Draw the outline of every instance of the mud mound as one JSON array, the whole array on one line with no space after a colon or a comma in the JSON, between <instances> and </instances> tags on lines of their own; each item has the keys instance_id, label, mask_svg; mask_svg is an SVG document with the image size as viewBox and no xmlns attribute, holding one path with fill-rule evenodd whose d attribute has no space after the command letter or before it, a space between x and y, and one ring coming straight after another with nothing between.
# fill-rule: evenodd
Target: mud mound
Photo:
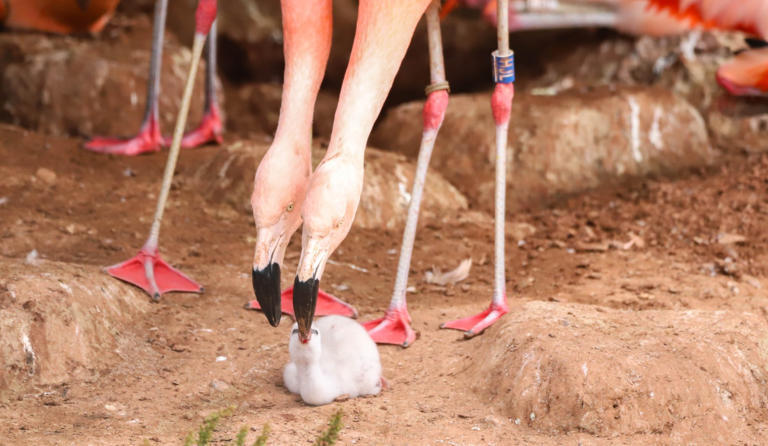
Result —
<instances>
[{"instance_id":1,"label":"mud mound","mask_svg":"<svg viewBox=\"0 0 768 446\"><path fill-rule=\"evenodd\" d=\"M408 161L404 156L383 151L369 147L366 151L364 184L359 208L353 225L361 228L394 229L401 227L405 221L415 167L414 163ZM256 166L269 147L268 143L240 141L225 147L193 174L193 179L206 198L213 201L228 203L238 210L250 214L251 210L250 200ZM424 220L442 216L467 207L467 200L457 189L435 172L431 172L428 176L422 204L421 215ZM325 150L316 146L313 150L312 158L315 165L322 159Z\"/></svg>"},{"instance_id":2,"label":"mud mound","mask_svg":"<svg viewBox=\"0 0 768 446\"><path fill-rule=\"evenodd\" d=\"M536 302L524 305L520 310L508 315L480 339L473 355L476 364L471 369L480 398L496 407L515 422L548 433L583 432L599 436L642 434L657 434L675 443L728 444L758 441L760 427L753 424L757 414L765 414L768 406L768 331L765 321L750 313L684 311L680 312L664 311L628 312L576 305Z\"/></svg>"},{"instance_id":3,"label":"mud mound","mask_svg":"<svg viewBox=\"0 0 768 446\"><path fill-rule=\"evenodd\" d=\"M539 199L546 196L574 192L624 178L678 170L707 164L715 160L716 154L710 147L704 122L696 110L684 100L664 90L625 88L617 91L601 90L589 93L568 92L552 97L521 94L515 99L509 136L508 163L508 203L513 206ZM431 165L468 196L472 204L490 211L493 205L495 135L488 94L452 96L443 126L438 137ZM394 150L412 157L416 156L421 135L421 102L405 104L390 111L371 138L372 144Z\"/></svg>"},{"instance_id":4,"label":"mud mound","mask_svg":"<svg viewBox=\"0 0 768 446\"><path fill-rule=\"evenodd\" d=\"M107 135L126 136L136 134L144 112L151 43L151 24L147 18L140 17L125 23L125 28L112 28L97 40L60 36L6 33L0 34L0 54L5 55L0 62L0 96L5 100L0 114L0 120L16 124L26 128L54 135L85 136ZM178 44L168 33L165 47L161 80L160 117L164 129L169 133L175 120L192 52ZM191 108L190 126L196 126L202 116L204 75L201 67Z\"/></svg>"},{"instance_id":5,"label":"mud mound","mask_svg":"<svg viewBox=\"0 0 768 446\"><path fill-rule=\"evenodd\" d=\"M0 257L0 394L15 394L32 384L49 385L65 383L72 380L93 378L118 363L125 353L143 344L125 331L135 317L148 311L150 305L146 296L132 287L124 285L92 267L84 268L71 264L49 261L30 260L26 263Z\"/></svg>"},{"instance_id":6,"label":"mud mound","mask_svg":"<svg viewBox=\"0 0 768 446\"><path fill-rule=\"evenodd\" d=\"M580 46L562 48L546 61L545 73L532 81L532 86L550 93L573 87L579 88L618 85L652 85L666 89L683 97L700 110L706 121L714 142L725 150L757 152L767 150L763 142L768 135L768 115L761 100L733 97L716 82L716 73L719 67L733 58L736 52L747 49L744 33L732 32L703 32L698 31L685 35L659 38L646 36L635 39L619 36L598 40L580 39Z\"/></svg>"}]
</instances>

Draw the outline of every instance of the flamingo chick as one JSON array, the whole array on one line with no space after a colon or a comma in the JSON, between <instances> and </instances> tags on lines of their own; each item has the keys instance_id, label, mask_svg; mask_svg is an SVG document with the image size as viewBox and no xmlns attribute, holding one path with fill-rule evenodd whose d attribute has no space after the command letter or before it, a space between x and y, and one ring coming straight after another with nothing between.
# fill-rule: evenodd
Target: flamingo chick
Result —
<instances>
[{"instance_id":1,"label":"flamingo chick","mask_svg":"<svg viewBox=\"0 0 768 446\"><path fill-rule=\"evenodd\" d=\"M313 336L308 339L301 336L297 323L293 326L289 346L291 361L286 365L283 375L286 388L293 393L299 394L304 402L310 405L322 405L327 404L342 396L349 397L376 395L381 391L382 385L381 365L377 346L362 326L353 320L342 316L333 315L319 319L312 324L311 332Z\"/></svg>"}]
</instances>

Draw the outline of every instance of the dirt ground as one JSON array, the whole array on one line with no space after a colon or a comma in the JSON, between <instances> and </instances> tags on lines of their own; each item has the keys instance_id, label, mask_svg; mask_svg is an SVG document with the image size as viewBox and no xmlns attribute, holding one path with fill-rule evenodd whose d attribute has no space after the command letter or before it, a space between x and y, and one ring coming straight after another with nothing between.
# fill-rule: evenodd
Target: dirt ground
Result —
<instances>
[{"instance_id":1,"label":"dirt ground","mask_svg":"<svg viewBox=\"0 0 768 446\"><path fill-rule=\"evenodd\" d=\"M38 384L4 398L0 410L3 444L143 444L177 444L207 413L233 405L238 408L217 433L219 439L232 438L239 427L271 424L274 444L307 443L339 406L346 412L341 444L660 444L672 441L675 425L686 421L686 407L662 429L592 430L541 414L521 421L503 406L483 375L496 359L488 345L503 341L509 324L498 324L480 337L465 342L457 332L438 330L440 322L482 309L491 295L491 220L452 215L426 222L418 236L413 267L410 311L421 337L411 348L381 347L383 366L393 388L377 398L352 400L319 408L306 407L281 386L281 368L287 361L288 322L272 330L261 314L241 308L251 295L249 275L253 230L249 215L201 199L199 192L186 186L186 174L220 150L216 147L184 152L162 236L162 250L171 262L207 286L203 296L169 294L125 322L121 336L137 344L120 352L120 360L55 385ZM524 320L532 302L553 305L538 320L545 320L564 308L569 315L621 310L625 321L647 321L643 314L687 314L693 309L702 313L697 330L716 331L706 314L730 313L754 321L752 341L759 345L756 373L765 373L768 357L765 329L768 309L765 287L768 155L730 157L721 168L691 173L682 178L640 180L617 190L595 191L543 209L524 210L510 215L507 262L511 314L505 320ZM11 126L0 127L0 193L2 216L0 294L9 306L12 265L22 265L26 273L44 275L50 262L69 264L84 276L103 275L99 268L128 258L142 245L165 156L109 158L79 150L79 141L40 136ZM357 306L363 321L377 316L386 308L396 262L399 231L354 230L342 245L322 284ZM739 402L745 422L721 439L727 444L760 444L768 429L764 374L756 401ZM446 270L469 256L475 261L469 280L453 287L426 285L423 274L434 265ZM613 364L592 354L593 343L569 343L567 351L556 352L560 343L549 343L559 360L593 357L598 374L611 375ZM669 363L670 374L657 385L671 391L686 383ZM521 336L544 338L560 335L557 324ZM644 330L619 341L624 345L643 343L650 333ZM710 432L696 435L695 422L685 441L707 444ZM517 243L514 233L529 224L536 232ZM287 254L289 271L298 258L296 239ZM133 293L131 286L116 283L119 294ZM712 356L704 354L698 367L707 368ZM698 404L706 403L706 389L699 389ZM28 300L51 299L44 292ZM40 255L38 260L28 258L33 249ZM547 373L558 379L557 367Z\"/></svg>"},{"instance_id":2,"label":"dirt ground","mask_svg":"<svg viewBox=\"0 0 768 446\"><path fill-rule=\"evenodd\" d=\"M102 267L128 259L142 246L147 234L167 152L133 158L104 156L81 150L83 139L52 136L13 125L0 123L0 364L0 445L178 445L210 413L233 406L234 414L221 422L213 444L226 444L246 425L253 440L268 422L272 445L311 444L336 409L344 410L340 444L471 445L768 444L768 423L768 155L716 146L721 155L709 167L678 171L670 176L617 181L579 195L549 197L543 205L512 209L507 214L507 288L511 312L481 336L466 341L459 332L438 329L442 322L478 312L488 306L492 288L492 218L474 201L464 210L426 214L417 236L410 281L409 309L420 338L410 348L380 346L383 368L391 387L378 397L348 400L317 408L306 406L282 386L282 369L288 360L289 318L274 330L261 313L242 308L252 297L250 270L255 233L251 216L242 205L250 174L238 174L234 185L211 192L199 175L225 149L210 147L182 152L161 234L161 252L166 260L206 286L203 295L167 294L156 304L137 289L108 277ZM321 287L355 305L363 322L381 316L389 302L402 230L356 227L338 250L326 270ZM238 123L262 119L248 103L260 94L258 87L229 85L225 78L228 110L245 110ZM425 274L435 268L450 270L467 258L474 260L469 278L453 286L427 284ZM243 137L265 146L270 137L261 129L227 133L224 145L241 151ZM288 249L283 286L290 285L301 247L298 233ZM464 193L467 184L452 184Z\"/></svg>"}]
</instances>

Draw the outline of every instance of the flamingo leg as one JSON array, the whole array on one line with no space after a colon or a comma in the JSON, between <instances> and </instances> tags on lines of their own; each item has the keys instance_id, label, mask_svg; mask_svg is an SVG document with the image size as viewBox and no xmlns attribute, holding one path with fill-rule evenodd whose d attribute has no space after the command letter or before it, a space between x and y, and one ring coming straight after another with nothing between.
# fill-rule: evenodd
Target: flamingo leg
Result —
<instances>
[{"instance_id":1,"label":"flamingo leg","mask_svg":"<svg viewBox=\"0 0 768 446\"><path fill-rule=\"evenodd\" d=\"M407 310L406 291L421 202L429 164L437 135L443 120L448 103L449 93L444 66L439 14L440 8L440 0L434 0L427 9L425 16L427 25L429 47L431 84L427 88L427 98L423 112L423 131L414 180L403 237L392 299L384 317L363 324L375 342L380 343L400 345L406 347L415 341L416 335L410 324L411 320Z\"/></svg>"},{"instance_id":2,"label":"flamingo leg","mask_svg":"<svg viewBox=\"0 0 768 446\"><path fill-rule=\"evenodd\" d=\"M360 0L357 27L350 60L342 87L328 149L324 158L312 175L302 211L303 224L302 251L293 288L294 310L301 340L308 339L316 305L318 286L328 259L349 232L359 203L363 182L364 150L374 122L379 114L418 22L431 0Z\"/></svg>"},{"instance_id":3,"label":"flamingo leg","mask_svg":"<svg viewBox=\"0 0 768 446\"><path fill-rule=\"evenodd\" d=\"M136 256L128 261L107 268L107 272L114 277L140 287L155 299L159 299L162 294L169 291L202 292L203 288L181 272L171 267L160 258L158 250L159 234L162 219L179 153L194 86L195 78L206 38L216 14L216 0L199 0L196 16L197 25L192 52L192 59L175 128L173 139L165 169L156 209L148 240Z\"/></svg>"},{"instance_id":4,"label":"flamingo leg","mask_svg":"<svg viewBox=\"0 0 768 446\"><path fill-rule=\"evenodd\" d=\"M160 76L162 65L162 58L164 39L164 32L167 14L168 0L158 0L155 5L152 45L145 111L141 126L137 135L128 139L122 139L106 137L97 137L85 143L85 148L92 151L111 154L134 155L158 151L162 148L164 141L160 130L159 119L158 97L160 88Z\"/></svg>"},{"instance_id":5,"label":"flamingo leg","mask_svg":"<svg viewBox=\"0 0 768 446\"><path fill-rule=\"evenodd\" d=\"M181 143L181 148L195 148L210 143L222 144L222 139L223 125L215 87L215 83L217 60L217 21L214 21L209 32L206 45L205 101L204 110L204 114L198 127L185 135ZM170 140L166 139L166 144L170 144Z\"/></svg>"},{"instance_id":6,"label":"flamingo leg","mask_svg":"<svg viewBox=\"0 0 768 446\"><path fill-rule=\"evenodd\" d=\"M271 325L278 326L282 313L293 314L293 288L281 292L281 269L286 249L291 237L301 224L301 213L311 172L311 146L313 110L330 52L332 25L332 0L305 1L301 0L283 0L281 4L284 35L284 51L286 62L280 118L273 143L261 162L255 176L252 203L257 234L252 274L253 287L256 299L245 305L247 309L262 310ZM336 314L354 317L357 313L353 307L326 293L318 292L318 314Z\"/></svg>"},{"instance_id":7,"label":"flamingo leg","mask_svg":"<svg viewBox=\"0 0 768 446\"><path fill-rule=\"evenodd\" d=\"M138 134L133 137L126 139L107 137L96 137L86 143L84 147L89 150L102 153L125 155L137 155L159 151L165 145L171 144L171 140L162 136L159 120L159 99L165 24L166 24L168 0L158 0L155 6L152 45L145 112ZM182 147L187 148L195 147L210 142L221 143L222 124L215 91L216 43L215 22L209 32L207 58L205 112L200 126L185 137L182 141Z\"/></svg>"},{"instance_id":8,"label":"flamingo leg","mask_svg":"<svg viewBox=\"0 0 768 446\"><path fill-rule=\"evenodd\" d=\"M494 75L496 84L492 99L492 109L496 127L496 171L494 233L494 289L492 301L488 309L476 315L443 324L440 328L450 328L464 331L465 337L469 338L479 334L509 311L507 303L505 286L505 218L506 166L506 156L508 132L512 100L514 95L514 74L513 53L509 50L508 33L508 0L500 0L497 11L499 48L494 54Z\"/></svg>"}]
</instances>

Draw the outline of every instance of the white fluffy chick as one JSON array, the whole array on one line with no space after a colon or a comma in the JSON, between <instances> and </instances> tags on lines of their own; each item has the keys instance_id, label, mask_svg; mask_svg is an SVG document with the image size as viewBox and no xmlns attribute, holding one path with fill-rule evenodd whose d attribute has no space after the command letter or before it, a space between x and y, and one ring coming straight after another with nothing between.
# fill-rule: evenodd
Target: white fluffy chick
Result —
<instances>
[{"instance_id":1,"label":"white fluffy chick","mask_svg":"<svg viewBox=\"0 0 768 446\"><path fill-rule=\"evenodd\" d=\"M351 398L359 396L376 395L381 391L382 385L381 365L377 346L362 326L353 320L342 316L328 316L317 320L312 325L310 338L302 343L297 324L293 325L289 346L291 360L285 367L283 375L286 388L293 393L299 394L304 402L310 405L322 405L327 404L342 396Z\"/></svg>"}]
</instances>

